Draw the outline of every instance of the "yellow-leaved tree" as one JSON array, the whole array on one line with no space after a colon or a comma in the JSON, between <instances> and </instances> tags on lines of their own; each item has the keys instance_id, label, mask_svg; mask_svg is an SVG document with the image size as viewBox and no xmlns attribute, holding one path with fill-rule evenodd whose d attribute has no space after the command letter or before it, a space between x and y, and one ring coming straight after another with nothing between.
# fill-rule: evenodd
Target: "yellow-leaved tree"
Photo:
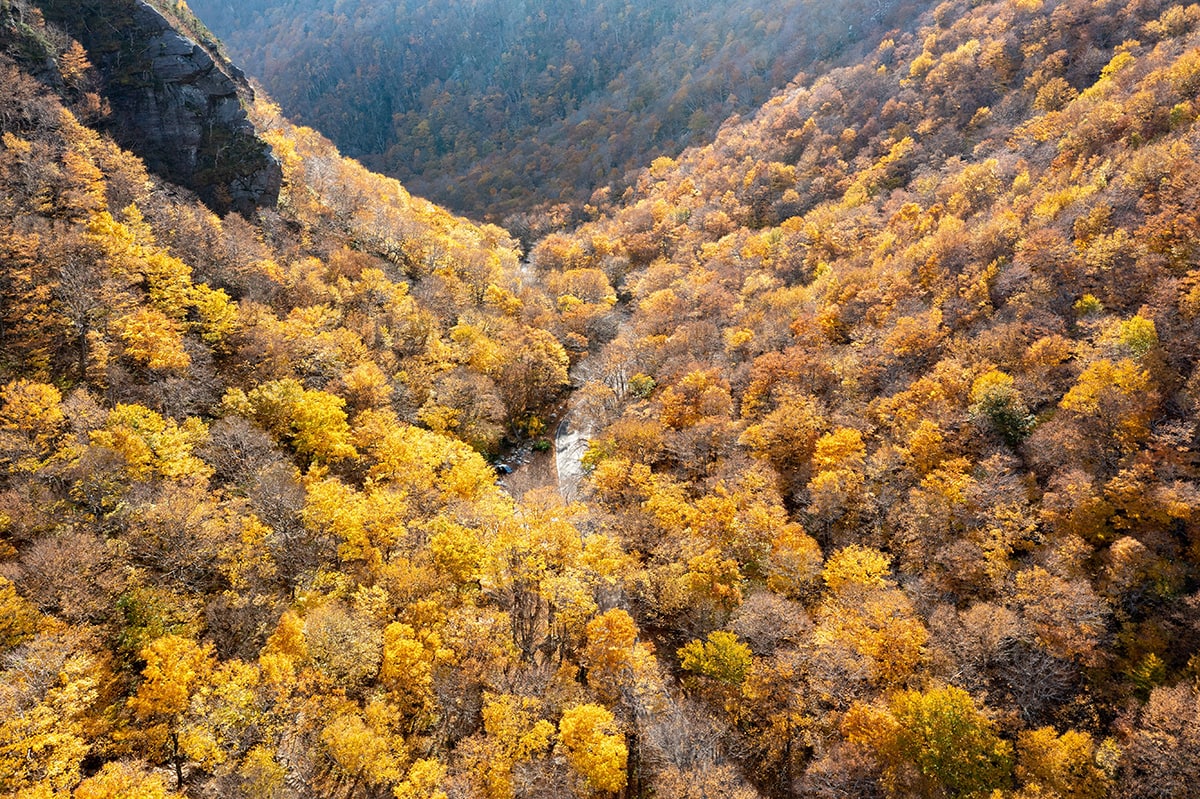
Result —
<instances>
[{"instance_id":1,"label":"yellow-leaved tree","mask_svg":"<svg viewBox=\"0 0 1200 799\"><path fill-rule=\"evenodd\" d=\"M140 651L140 657L146 662L138 692L128 703L141 726L139 732L147 756L155 761L169 763L174 769L177 789L183 782L183 765L187 757L181 742L184 720L193 696L211 678L215 665L212 646L199 644L190 638L169 634L156 639Z\"/></svg>"},{"instance_id":2,"label":"yellow-leaved tree","mask_svg":"<svg viewBox=\"0 0 1200 799\"><path fill-rule=\"evenodd\" d=\"M361 710L348 702L325 724L320 737L332 762L334 773L339 783L351 785L345 795L352 796L361 782L376 787L398 781L403 775L403 766L408 754L403 737L398 733L399 711L387 702L375 700Z\"/></svg>"},{"instance_id":3,"label":"yellow-leaved tree","mask_svg":"<svg viewBox=\"0 0 1200 799\"><path fill-rule=\"evenodd\" d=\"M116 332L124 346L124 354L134 363L154 371L179 371L185 369L192 361L185 348L179 324L154 307L140 307L113 322Z\"/></svg>"},{"instance_id":4,"label":"yellow-leaved tree","mask_svg":"<svg viewBox=\"0 0 1200 799\"><path fill-rule=\"evenodd\" d=\"M820 437L816 442L812 462L813 475L808 484L810 511L814 520L832 527L838 523L852 520L864 500L866 448L860 430L842 427Z\"/></svg>"},{"instance_id":5,"label":"yellow-leaved tree","mask_svg":"<svg viewBox=\"0 0 1200 799\"><path fill-rule=\"evenodd\" d=\"M573 774L581 780L588 791L597 794L615 793L625 786L627 777L626 770L628 752L623 735L617 730L612 713L602 706L591 704L585 704L567 708L559 723L559 745Z\"/></svg>"},{"instance_id":6,"label":"yellow-leaved tree","mask_svg":"<svg viewBox=\"0 0 1200 799\"><path fill-rule=\"evenodd\" d=\"M836 683L862 676L875 685L897 685L902 683L924 659L928 633L910 601L890 577L890 557L875 549L852 544L829 556L823 574L828 593L816 612L818 624L813 638L821 655L821 665L831 680L830 689L837 691Z\"/></svg>"},{"instance_id":7,"label":"yellow-leaved tree","mask_svg":"<svg viewBox=\"0 0 1200 799\"><path fill-rule=\"evenodd\" d=\"M1098 762L1099 748L1088 733L1069 729L1060 736L1052 727L1043 727L1035 730L1026 730L1019 735L1016 774L1026 790L1036 796L1045 795L1067 799L1100 799L1109 795L1113 781ZM1105 745L1113 746L1111 741Z\"/></svg>"},{"instance_id":8,"label":"yellow-leaved tree","mask_svg":"<svg viewBox=\"0 0 1200 799\"><path fill-rule=\"evenodd\" d=\"M586 643L581 660L588 669L588 685L606 701L616 701L624 696L638 692L637 684L653 676L655 660L647 645L638 641L639 632L636 622L626 611L617 608L596 616L586 624Z\"/></svg>"},{"instance_id":9,"label":"yellow-leaved tree","mask_svg":"<svg viewBox=\"0 0 1200 799\"><path fill-rule=\"evenodd\" d=\"M61 409L62 394L52 385L21 379L9 383L0 392L3 402L0 412L0 461L16 472L32 472L44 465L53 453L54 446L65 427L65 417Z\"/></svg>"},{"instance_id":10,"label":"yellow-leaved tree","mask_svg":"<svg viewBox=\"0 0 1200 799\"><path fill-rule=\"evenodd\" d=\"M292 446L296 453L313 461L322 463L356 457L357 453L351 442L351 433L344 408L346 400L323 391L306 389L298 381L290 378L262 384L247 394L239 390L230 390L223 401L227 409L253 419L284 442Z\"/></svg>"},{"instance_id":11,"label":"yellow-leaved tree","mask_svg":"<svg viewBox=\"0 0 1200 799\"><path fill-rule=\"evenodd\" d=\"M433 669L439 658L449 658L450 652L441 648L441 639L436 633L429 630L417 630L408 624L393 622L384 629L384 640L379 682L391 691L391 698L408 718L433 711L435 702L433 691Z\"/></svg>"},{"instance_id":12,"label":"yellow-leaved tree","mask_svg":"<svg viewBox=\"0 0 1200 799\"><path fill-rule=\"evenodd\" d=\"M480 780L483 794L488 799L512 799L514 788L514 768L548 752L555 733L554 724L540 716L540 703L531 698L504 694L485 693L482 711L484 734L468 740L463 748L465 761Z\"/></svg>"},{"instance_id":13,"label":"yellow-leaved tree","mask_svg":"<svg viewBox=\"0 0 1200 799\"><path fill-rule=\"evenodd\" d=\"M106 763L98 773L82 781L72 793L73 799L176 799L182 795L168 789L162 774L149 772L142 765L121 761Z\"/></svg>"},{"instance_id":14,"label":"yellow-leaved tree","mask_svg":"<svg viewBox=\"0 0 1200 799\"><path fill-rule=\"evenodd\" d=\"M14 642L11 636L36 619L36 611L10 592L12 586L0 577L0 647L4 647L4 668L0 673L0 796L60 796L81 778L83 762L89 750L89 731L95 729L95 720L89 715L97 698L97 687L108 675L103 663L90 653L72 650L71 644L58 635L41 633L16 650L3 646Z\"/></svg>"}]
</instances>

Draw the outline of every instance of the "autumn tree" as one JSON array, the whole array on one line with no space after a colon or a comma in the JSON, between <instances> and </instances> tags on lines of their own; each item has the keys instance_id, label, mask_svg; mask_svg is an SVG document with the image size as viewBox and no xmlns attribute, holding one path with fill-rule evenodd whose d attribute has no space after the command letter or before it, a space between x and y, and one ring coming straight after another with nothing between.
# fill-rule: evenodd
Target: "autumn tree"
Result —
<instances>
[{"instance_id":1,"label":"autumn tree","mask_svg":"<svg viewBox=\"0 0 1200 799\"><path fill-rule=\"evenodd\" d=\"M1069 729L1060 736L1052 728L1043 727L1022 732L1018 739L1016 775L1026 790L1045 791L1064 799L1098 799L1109 795L1113 782L1102 764L1115 752L1105 752L1114 748L1109 742L1097 745L1088 733Z\"/></svg>"},{"instance_id":2,"label":"autumn tree","mask_svg":"<svg viewBox=\"0 0 1200 799\"><path fill-rule=\"evenodd\" d=\"M162 775L150 773L142 764L120 761L113 761L105 764L98 773L82 781L75 789L72 795L75 799L123 799L135 797L145 797L145 799L174 799L182 795L168 789Z\"/></svg>"},{"instance_id":3,"label":"autumn tree","mask_svg":"<svg viewBox=\"0 0 1200 799\"><path fill-rule=\"evenodd\" d=\"M652 671L654 662L653 657L647 645L638 641L639 631L636 623L626 610L617 608L598 615L586 624L586 642L581 659L588 669L588 681L600 696L608 701L615 701L626 691L633 689L637 681L645 678L646 674Z\"/></svg>"},{"instance_id":4,"label":"autumn tree","mask_svg":"<svg viewBox=\"0 0 1200 799\"><path fill-rule=\"evenodd\" d=\"M1126 358L1115 363L1108 359L1100 359L1089 365L1079 377L1076 383L1061 400L1060 407L1077 418L1089 435L1089 440L1096 443L1103 452L1125 453L1130 451L1148 436L1148 424L1157 402L1157 393L1148 373L1134 361Z\"/></svg>"},{"instance_id":5,"label":"autumn tree","mask_svg":"<svg viewBox=\"0 0 1200 799\"><path fill-rule=\"evenodd\" d=\"M529 697L485 694L482 710L484 736L467 741L465 757L483 788L482 794L490 799L507 799L514 795L514 769L546 754L554 741L556 731L553 722L540 717L538 703Z\"/></svg>"},{"instance_id":6,"label":"autumn tree","mask_svg":"<svg viewBox=\"0 0 1200 799\"><path fill-rule=\"evenodd\" d=\"M154 758L172 764L177 789L183 786L183 766L187 758L181 739L184 719L194 695L211 677L215 664L211 647L177 635L166 635L152 642L139 653L145 664L137 693L130 701L130 707L141 724L147 725L140 731L147 753Z\"/></svg>"},{"instance_id":7,"label":"autumn tree","mask_svg":"<svg viewBox=\"0 0 1200 799\"><path fill-rule=\"evenodd\" d=\"M65 432L66 420L61 408L62 395L54 386L21 379L8 384L0 394L5 402L0 411L0 451L12 472L33 472L45 465L54 451L59 437Z\"/></svg>"},{"instance_id":8,"label":"autumn tree","mask_svg":"<svg viewBox=\"0 0 1200 799\"><path fill-rule=\"evenodd\" d=\"M959 688L949 686L925 691L901 691L892 696L885 709L856 703L841 722L843 731L851 743L870 749L884 767L885 783L894 796L913 794L962 798L990 796L993 790L1006 787L1012 780L1013 746L997 734L994 723L983 714L968 693Z\"/></svg>"},{"instance_id":9,"label":"autumn tree","mask_svg":"<svg viewBox=\"0 0 1200 799\"><path fill-rule=\"evenodd\" d=\"M3 287L5 302L0 308L0 319L3 323L0 346L6 362L27 376L44 380L49 377L49 370L63 346L63 341L55 341L56 336L66 340L70 334L70 322L61 306L55 302L56 282L52 278L52 264L39 250L41 239L37 234L23 234L4 225L0 230L0 283ZM9 153L25 148L11 133L4 133L4 142Z\"/></svg>"},{"instance_id":10,"label":"autumn tree","mask_svg":"<svg viewBox=\"0 0 1200 799\"><path fill-rule=\"evenodd\" d=\"M112 676L102 657L71 645L62 632L49 630L33 637L36 616L31 608L13 600L10 583L0 583L0 601L11 616L4 632L8 636L5 666L0 683L0 789L17 796L52 795L69 791L83 776L83 761L89 751L96 728L93 705L100 697L101 684ZM24 638L24 646L11 646Z\"/></svg>"},{"instance_id":11,"label":"autumn tree","mask_svg":"<svg viewBox=\"0 0 1200 799\"><path fill-rule=\"evenodd\" d=\"M1100 645L1106 634L1110 611L1085 579L1068 580L1037 566L1017 573L1017 599L1040 644L1056 656L1065 660L1078 659L1084 663L1096 663L1104 656Z\"/></svg>"},{"instance_id":12,"label":"autumn tree","mask_svg":"<svg viewBox=\"0 0 1200 799\"><path fill-rule=\"evenodd\" d=\"M866 679L878 685L892 686L901 684L925 659L928 633L909 600L890 577L890 559L880 551L871 548L852 545L831 554L822 573L828 591L818 610L814 640L821 653L821 668L831 670L828 680ZM833 690L831 684L821 690Z\"/></svg>"},{"instance_id":13,"label":"autumn tree","mask_svg":"<svg viewBox=\"0 0 1200 799\"><path fill-rule=\"evenodd\" d=\"M1118 790L1175 798L1187 796L1200 772L1200 749L1197 745L1196 720L1200 711L1200 694L1193 685L1182 682L1174 686L1155 688L1140 715L1138 724L1122 754Z\"/></svg>"},{"instance_id":14,"label":"autumn tree","mask_svg":"<svg viewBox=\"0 0 1200 799\"><path fill-rule=\"evenodd\" d=\"M344 409L345 401L341 398L322 391L306 389L294 378L262 384L247 394L235 389L226 396L224 403L231 410L249 417L293 447L298 454L314 461L323 462L352 457L356 454L350 439L350 429Z\"/></svg>"},{"instance_id":15,"label":"autumn tree","mask_svg":"<svg viewBox=\"0 0 1200 799\"><path fill-rule=\"evenodd\" d=\"M402 737L398 732L394 711L385 701L374 700L361 710L348 706L341 707L325 722L320 734L320 739L334 767L338 785L348 785L346 796L352 797L360 784L377 787L398 781L403 773L403 766L408 754Z\"/></svg>"},{"instance_id":16,"label":"autumn tree","mask_svg":"<svg viewBox=\"0 0 1200 799\"><path fill-rule=\"evenodd\" d=\"M807 486L810 503L809 511L817 522L828 528L854 519L865 500L865 464L866 448L860 431L852 428L840 428L821 437L815 442L813 460L813 475Z\"/></svg>"},{"instance_id":17,"label":"autumn tree","mask_svg":"<svg viewBox=\"0 0 1200 799\"><path fill-rule=\"evenodd\" d=\"M789 394L778 402L777 407L757 423L748 427L740 440L750 447L755 454L768 460L780 475L791 492L798 490L808 483L818 440L826 424L820 408L811 397Z\"/></svg>"},{"instance_id":18,"label":"autumn tree","mask_svg":"<svg viewBox=\"0 0 1200 799\"><path fill-rule=\"evenodd\" d=\"M617 793L626 783L626 764L628 753L624 739L615 726L612 714L603 707L591 703L566 708L559 722L559 746L574 774L578 776L589 791L600 795Z\"/></svg>"}]
</instances>

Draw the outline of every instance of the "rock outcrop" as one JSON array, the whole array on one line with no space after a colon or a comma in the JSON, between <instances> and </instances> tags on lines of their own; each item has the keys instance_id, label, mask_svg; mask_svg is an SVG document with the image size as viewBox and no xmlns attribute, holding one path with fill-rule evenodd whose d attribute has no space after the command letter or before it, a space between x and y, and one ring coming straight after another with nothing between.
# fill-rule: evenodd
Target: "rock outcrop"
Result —
<instances>
[{"instance_id":1,"label":"rock outcrop","mask_svg":"<svg viewBox=\"0 0 1200 799\"><path fill-rule=\"evenodd\" d=\"M281 166L249 121L244 104L253 100L253 93L241 71L203 47L145 0L47 0L42 4L47 16L78 38L103 76L105 96L112 107L109 130L120 144L141 157L152 171L173 182L194 190L218 214L231 210L249 214L255 207L275 205L281 186Z\"/></svg>"}]
</instances>

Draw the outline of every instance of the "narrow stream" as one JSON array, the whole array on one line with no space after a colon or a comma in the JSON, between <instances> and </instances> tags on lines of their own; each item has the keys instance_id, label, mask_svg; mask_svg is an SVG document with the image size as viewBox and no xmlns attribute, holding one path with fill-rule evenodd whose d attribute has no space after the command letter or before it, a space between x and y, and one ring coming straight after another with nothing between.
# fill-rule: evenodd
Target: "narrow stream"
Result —
<instances>
[{"instance_id":1,"label":"narrow stream","mask_svg":"<svg viewBox=\"0 0 1200 799\"><path fill-rule=\"evenodd\" d=\"M576 498L580 481L583 475L582 458L586 452L592 431L590 425L580 424L579 415L576 411L572 410L561 420L556 429L554 450L557 475L558 490L563 499L569 502Z\"/></svg>"},{"instance_id":2,"label":"narrow stream","mask_svg":"<svg viewBox=\"0 0 1200 799\"><path fill-rule=\"evenodd\" d=\"M577 500L581 480L584 474L582 460L594 431L594 420L588 418L575 406L573 393L584 381L580 377L587 374L587 364L591 355L587 355L571 368L571 391L550 416L549 423L554 426L553 446L547 451L540 453L523 447L509 463L513 471L500 482L517 498L536 487L555 486L565 502ZM522 260L520 267L521 278L536 282L537 276L529 262Z\"/></svg>"}]
</instances>

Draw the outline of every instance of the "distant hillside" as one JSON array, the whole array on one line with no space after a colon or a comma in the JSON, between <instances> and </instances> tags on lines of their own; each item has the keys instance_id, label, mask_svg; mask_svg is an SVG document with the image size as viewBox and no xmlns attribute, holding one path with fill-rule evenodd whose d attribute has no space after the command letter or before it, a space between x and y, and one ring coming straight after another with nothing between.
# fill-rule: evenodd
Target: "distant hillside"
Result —
<instances>
[{"instance_id":1,"label":"distant hillside","mask_svg":"<svg viewBox=\"0 0 1200 799\"><path fill-rule=\"evenodd\" d=\"M224 39L230 51L294 118L322 130L347 154L402 180L412 191L476 217L497 221L511 214L565 203L577 211L598 190L597 201L623 190L625 175L660 154L674 154L690 142L706 142L728 116L754 110L775 89L881 27L913 15L913 3L861 0L831 4L807 0L712 2L705 0L664 0L630 4L620 0L544 0L535 3L504 0L399 1L361 0L289 0L285 2L197 0L192 9Z\"/></svg>"}]
</instances>

